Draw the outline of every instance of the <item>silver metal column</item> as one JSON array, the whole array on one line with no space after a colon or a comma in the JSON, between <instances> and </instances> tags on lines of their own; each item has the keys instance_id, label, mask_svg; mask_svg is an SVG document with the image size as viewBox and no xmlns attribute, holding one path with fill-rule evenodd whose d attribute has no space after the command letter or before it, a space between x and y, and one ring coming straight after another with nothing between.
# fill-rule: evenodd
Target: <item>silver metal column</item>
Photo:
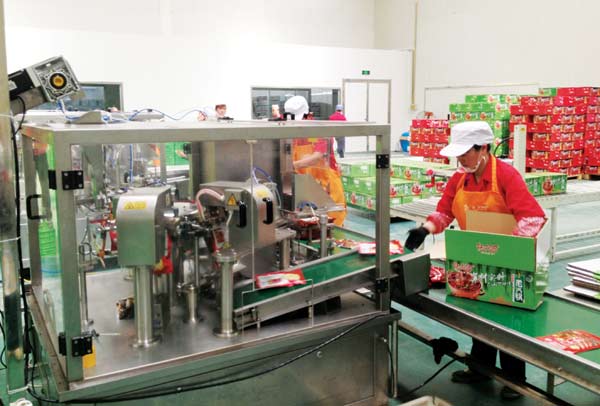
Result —
<instances>
[{"instance_id":1,"label":"silver metal column","mask_svg":"<svg viewBox=\"0 0 600 406\"><path fill-rule=\"evenodd\" d=\"M233 314L233 266L236 260L236 252L232 249L226 249L215 254L216 261L220 269L217 270L221 273L220 306L220 325L214 329L214 334L219 337L228 338L239 334L234 325Z\"/></svg>"},{"instance_id":2,"label":"silver metal column","mask_svg":"<svg viewBox=\"0 0 600 406\"><path fill-rule=\"evenodd\" d=\"M186 284L183 289L184 294L186 302L186 308L185 321L188 323L195 323L199 321L197 308L198 304L197 296L198 292L197 288L192 284Z\"/></svg>"},{"instance_id":3,"label":"silver metal column","mask_svg":"<svg viewBox=\"0 0 600 406\"><path fill-rule=\"evenodd\" d=\"M0 218L0 267L2 272L5 321L5 332L7 375L7 390L10 402L15 401L20 398L24 390L24 362L22 321L20 298L21 292L19 282L17 239L17 216L15 200L14 175L14 159L12 151L10 121L6 116L10 114L8 94L8 77L6 63L5 34L4 27L4 2L0 0L0 22L2 26L0 33L0 112L3 116L0 120L0 207L2 211Z\"/></svg>"},{"instance_id":4,"label":"silver metal column","mask_svg":"<svg viewBox=\"0 0 600 406\"><path fill-rule=\"evenodd\" d=\"M398 332L399 325L398 320L395 320L391 323L390 328L389 343L391 354L391 375L391 390L390 392L393 398L397 398L398 394Z\"/></svg>"},{"instance_id":5,"label":"silver metal column","mask_svg":"<svg viewBox=\"0 0 600 406\"><path fill-rule=\"evenodd\" d=\"M324 258L327 256L328 252L327 229L328 223L328 214L319 214L320 236L320 258Z\"/></svg>"},{"instance_id":6,"label":"silver metal column","mask_svg":"<svg viewBox=\"0 0 600 406\"><path fill-rule=\"evenodd\" d=\"M135 347L148 347L156 341L153 331L153 316L152 273L152 268L144 266L134 267L134 292L135 314L136 336Z\"/></svg>"},{"instance_id":7,"label":"silver metal column","mask_svg":"<svg viewBox=\"0 0 600 406\"><path fill-rule=\"evenodd\" d=\"M283 270L289 268L291 261L291 239L285 238L279 242L279 252L280 256L279 259L279 269Z\"/></svg>"}]
</instances>

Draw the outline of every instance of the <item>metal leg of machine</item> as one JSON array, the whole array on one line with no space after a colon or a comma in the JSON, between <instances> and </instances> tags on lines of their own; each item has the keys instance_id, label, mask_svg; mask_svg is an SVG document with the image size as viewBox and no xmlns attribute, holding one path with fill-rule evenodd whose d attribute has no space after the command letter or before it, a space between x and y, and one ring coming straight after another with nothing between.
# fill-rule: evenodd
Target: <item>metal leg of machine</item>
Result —
<instances>
[{"instance_id":1,"label":"metal leg of machine","mask_svg":"<svg viewBox=\"0 0 600 406\"><path fill-rule=\"evenodd\" d=\"M328 242L327 238L328 224L328 220L329 218L327 214L319 214L320 236L320 257L325 258L328 253Z\"/></svg>"},{"instance_id":2,"label":"metal leg of machine","mask_svg":"<svg viewBox=\"0 0 600 406\"><path fill-rule=\"evenodd\" d=\"M151 345L157 341L153 331L153 318L152 269L142 266L134 268L134 288L136 337L134 347L146 347Z\"/></svg>"},{"instance_id":3,"label":"metal leg of machine","mask_svg":"<svg viewBox=\"0 0 600 406\"><path fill-rule=\"evenodd\" d=\"M215 257L221 274L220 283L221 287L220 292L220 319L219 326L214 329L214 334L219 337L226 338L236 336L239 332L235 329L233 310L233 266L236 260L235 250L227 249L217 253Z\"/></svg>"}]
</instances>

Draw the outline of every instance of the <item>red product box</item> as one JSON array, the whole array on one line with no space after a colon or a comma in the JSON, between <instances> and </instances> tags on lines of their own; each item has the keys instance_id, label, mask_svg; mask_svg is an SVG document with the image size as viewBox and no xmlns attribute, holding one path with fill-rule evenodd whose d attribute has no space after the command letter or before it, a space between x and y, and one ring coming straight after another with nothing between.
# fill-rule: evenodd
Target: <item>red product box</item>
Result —
<instances>
[{"instance_id":1,"label":"red product box","mask_svg":"<svg viewBox=\"0 0 600 406\"><path fill-rule=\"evenodd\" d=\"M584 150L574 150L569 152L571 152L571 157L574 158L583 158L584 154Z\"/></svg>"},{"instance_id":2,"label":"red product box","mask_svg":"<svg viewBox=\"0 0 600 406\"><path fill-rule=\"evenodd\" d=\"M586 121L586 114L577 114L573 116L573 122L576 123L585 123Z\"/></svg>"},{"instance_id":3,"label":"red product box","mask_svg":"<svg viewBox=\"0 0 600 406\"><path fill-rule=\"evenodd\" d=\"M572 141L572 133L560 133L530 133L528 136L528 140L537 141L548 141L553 142Z\"/></svg>"},{"instance_id":4,"label":"red product box","mask_svg":"<svg viewBox=\"0 0 600 406\"><path fill-rule=\"evenodd\" d=\"M594 156L592 157L586 157L584 160L584 164L588 166L600 166L600 156Z\"/></svg>"},{"instance_id":5,"label":"red product box","mask_svg":"<svg viewBox=\"0 0 600 406\"><path fill-rule=\"evenodd\" d=\"M596 122L589 122L585 124L587 125L586 126L585 130L588 131L593 131L597 130L599 126L598 125Z\"/></svg>"},{"instance_id":6,"label":"red product box","mask_svg":"<svg viewBox=\"0 0 600 406\"><path fill-rule=\"evenodd\" d=\"M409 130L412 137L413 134L420 134L422 132L420 127L413 127L411 126Z\"/></svg>"},{"instance_id":7,"label":"red product box","mask_svg":"<svg viewBox=\"0 0 600 406\"><path fill-rule=\"evenodd\" d=\"M600 122L600 114L590 113L591 114L587 114L586 119L587 122L590 123ZM596 107L600 107L600 106L593 106Z\"/></svg>"},{"instance_id":8,"label":"red product box","mask_svg":"<svg viewBox=\"0 0 600 406\"><path fill-rule=\"evenodd\" d=\"M530 115L522 114L511 114L509 122L512 123L520 124L524 124L528 123L531 116Z\"/></svg>"},{"instance_id":9,"label":"red product box","mask_svg":"<svg viewBox=\"0 0 600 406\"><path fill-rule=\"evenodd\" d=\"M600 105L588 105L587 108L586 113L589 114L600 114Z\"/></svg>"},{"instance_id":10,"label":"red product box","mask_svg":"<svg viewBox=\"0 0 600 406\"><path fill-rule=\"evenodd\" d=\"M571 135L571 140L576 141L585 139L584 138L584 132L576 132L572 133L566 133Z\"/></svg>"},{"instance_id":11,"label":"red product box","mask_svg":"<svg viewBox=\"0 0 600 406\"><path fill-rule=\"evenodd\" d=\"M584 166L583 169L583 173L591 175L600 175L600 166Z\"/></svg>"},{"instance_id":12,"label":"red product box","mask_svg":"<svg viewBox=\"0 0 600 406\"><path fill-rule=\"evenodd\" d=\"M433 141L437 143L443 143L447 144L449 140L449 136L448 134L444 134L440 135L436 134L433 138Z\"/></svg>"},{"instance_id":13,"label":"red product box","mask_svg":"<svg viewBox=\"0 0 600 406\"><path fill-rule=\"evenodd\" d=\"M582 172L582 167L580 166L576 166L574 167L568 168L567 175L570 176L576 176L581 174Z\"/></svg>"},{"instance_id":14,"label":"red product box","mask_svg":"<svg viewBox=\"0 0 600 406\"><path fill-rule=\"evenodd\" d=\"M589 105L596 105L600 104L600 95L594 95L596 96L592 96L588 97L588 101L587 99Z\"/></svg>"},{"instance_id":15,"label":"red product box","mask_svg":"<svg viewBox=\"0 0 600 406\"><path fill-rule=\"evenodd\" d=\"M591 87L591 96L600 96L600 87Z\"/></svg>"},{"instance_id":16,"label":"red product box","mask_svg":"<svg viewBox=\"0 0 600 406\"><path fill-rule=\"evenodd\" d=\"M521 99L521 105L524 106L534 106L549 105L553 105L553 97L549 96L522 96Z\"/></svg>"},{"instance_id":17,"label":"red product box","mask_svg":"<svg viewBox=\"0 0 600 406\"><path fill-rule=\"evenodd\" d=\"M413 119L412 122L412 127L415 128L420 128L424 127L426 120Z\"/></svg>"},{"instance_id":18,"label":"red product box","mask_svg":"<svg viewBox=\"0 0 600 406\"><path fill-rule=\"evenodd\" d=\"M584 147L586 151L591 148L594 148L596 145L596 140L594 139L587 139L585 140L584 141Z\"/></svg>"},{"instance_id":19,"label":"red product box","mask_svg":"<svg viewBox=\"0 0 600 406\"><path fill-rule=\"evenodd\" d=\"M572 151L565 151L562 150L558 151L528 151L528 157L534 160L538 160L542 159L547 160L555 160L559 159L563 160L566 159L570 159L572 155Z\"/></svg>"},{"instance_id":20,"label":"red product box","mask_svg":"<svg viewBox=\"0 0 600 406\"><path fill-rule=\"evenodd\" d=\"M428 120L428 126L431 128L448 128L448 120Z\"/></svg>"},{"instance_id":21,"label":"red product box","mask_svg":"<svg viewBox=\"0 0 600 406\"><path fill-rule=\"evenodd\" d=\"M569 159L570 163L571 164L567 166L582 166L583 164L583 157L576 157L578 158L573 158Z\"/></svg>"},{"instance_id":22,"label":"red product box","mask_svg":"<svg viewBox=\"0 0 600 406\"><path fill-rule=\"evenodd\" d=\"M563 143L559 142L539 141L528 141L526 147L527 150L548 151L559 151L563 149L562 147Z\"/></svg>"},{"instance_id":23,"label":"red product box","mask_svg":"<svg viewBox=\"0 0 600 406\"><path fill-rule=\"evenodd\" d=\"M553 105L558 106L575 106L581 104L587 104L588 100L586 96L555 96L553 99Z\"/></svg>"},{"instance_id":24,"label":"red product box","mask_svg":"<svg viewBox=\"0 0 600 406\"><path fill-rule=\"evenodd\" d=\"M556 92L557 96L588 96L592 95L592 88L590 87L566 87L562 88L558 88Z\"/></svg>"},{"instance_id":25,"label":"red product box","mask_svg":"<svg viewBox=\"0 0 600 406\"><path fill-rule=\"evenodd\" d=\"M447 127L440 127L436 128L435 131L434 131L436 135L446 135L450 133L450 129Z\"/></svg>"},{"instance_id":26,"label":"red product box","mask_svg":"<svg viewBox=\"0 0 600 406\"><path fill-rule=\"evenodd\" d=\"M422 127L421 130L421 134L426 135L424 136L429 136L434 134L434 129L429 127Z\"/></svg>"},{"instance_id":27,"label":"red product box","mask_svg":"<svg viewBox=\"0 0 600 406\"><path fill-rule=\"evenodd\" d=\"M510 107L509 107L511 115L521 115L526 114L525 111L525 106L523 105L510 105Z\"/></svg>"}]
</instances>

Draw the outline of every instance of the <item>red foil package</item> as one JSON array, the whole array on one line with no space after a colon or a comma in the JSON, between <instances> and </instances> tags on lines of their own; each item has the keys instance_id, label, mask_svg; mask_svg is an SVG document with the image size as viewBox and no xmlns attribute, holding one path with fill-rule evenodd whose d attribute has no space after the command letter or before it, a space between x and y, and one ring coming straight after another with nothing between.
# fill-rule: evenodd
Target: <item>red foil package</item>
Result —
<instances>
[{"instance_id":1,"label":"red foil package","mask_svg":"<svg viewBox=\"0 0 600 406\"><path fill-rule=\"evenodd\" d=\"M366 255L376 255L376 242L365 242L358 245L358 250L359 254ZM404 250L402 244L397 240L391 240L389 247L389 255L403 254Z\"/></svg>"},{"instance_id":2,"label":"red foil package","mask_svg":"<svg viewBox=\"0 0 600 406\"><path fill-rule=\"evenodd\" d=\"M575 354L600 348L600 337L583 330L566 330L545 336L537 337L537 339L568 352Z\"/></svg>"},{"instance_id":3,"label":"red foil package","mask_svg":"<svg viewBox=\"0 0 600 406\"><path fill-rule=\"evenodd\" d=\"M298 285L303 285L307 284L301 269L289 271L280 271L267 273L256 276L255 282L258 289L270 288L287 287Z\"/></svg>"}]
</instances>

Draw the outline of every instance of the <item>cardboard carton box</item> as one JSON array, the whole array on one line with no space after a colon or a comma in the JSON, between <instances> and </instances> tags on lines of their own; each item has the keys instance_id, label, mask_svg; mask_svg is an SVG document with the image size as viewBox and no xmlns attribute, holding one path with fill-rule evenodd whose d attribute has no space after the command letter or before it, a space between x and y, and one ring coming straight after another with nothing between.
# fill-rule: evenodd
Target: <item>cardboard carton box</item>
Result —
<instances>
[{"instance_id":1,"label":"cardboard carton box","mask_svg":"<svg viewBox=\"0 0 600 406\"><path fill-rule=\"evenodd\" d=\"M340 167L342 175L343 175L355 178L364 177L375 176L375 164L367 162L358 162L354 163L341 163Z\"/></svg>"},{"instance_id":2,"label":"cardboard carton box","mask_svg":"<svg viewBox=\"0 0 600 406\"><path fill-rule=\"evenodd\" d=\"M446 250L446 273L448 281L446 286L448 294L469 299L511 306L526 309L535 310L542 304L543 294L547 287L549 263L550 239L550 228L547 221L536 238L509 235L515 222L513 215L493 213L469 212L467 219L467 230L445 230Z\"/></svg>"}]
</instances>

